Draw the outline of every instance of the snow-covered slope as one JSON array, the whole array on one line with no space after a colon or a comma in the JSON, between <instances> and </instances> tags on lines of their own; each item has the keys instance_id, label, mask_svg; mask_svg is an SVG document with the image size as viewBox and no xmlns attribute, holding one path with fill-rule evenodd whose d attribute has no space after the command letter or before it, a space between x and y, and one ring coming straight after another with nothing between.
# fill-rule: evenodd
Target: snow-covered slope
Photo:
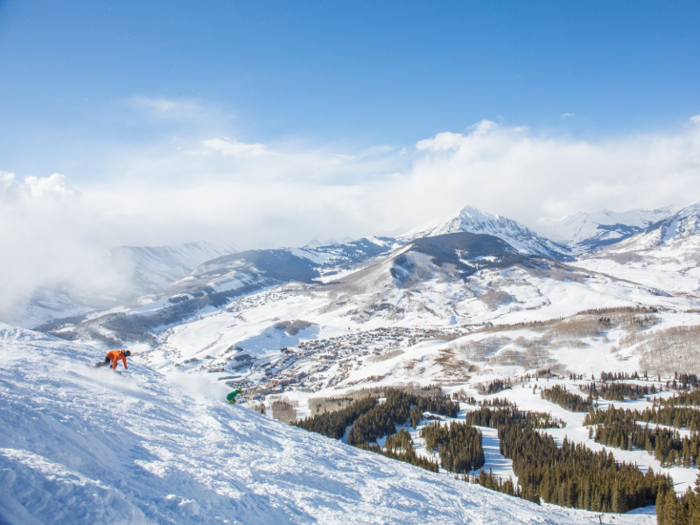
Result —
<instances>
[{"instance_id":1,"label":"snow-covered slope","mask_svg":"<svg viewBox=\"0 0 700 525\"><path fill-rule=\"evenodd\" d=\"M505 241L521 253L527 255L542 256L552 258L561 258L570 255L567 249L549 240L539 236L533 231L518 222L502 216L486 212L470 206L465 206L454 215L441 223L411 230L397 239L402 242L409 242L421 237L437 236L450 233L465 232L493 235Z\"/></svg>"},{"instance_id":2,"label":"snow-covered slope","mask_svg":"<svg viewBox=\"0 0 700 525\"><path fill-rule=\"evenodd\" d=\"M666 217L675 210L672 206L651 210L638 209L620 213L607 210L591 213L580 212L574 215L549 223L538 228L540 233L553 240L567 246L575 253L583 253L604 246L616 243L637 233Z\"/></svg>"},{"instance_id":3,"label":"snow-covered slope","mask_svg":"<svg viewBox=\"0 0 700 525\"><path fill-rule=\"evenodd\" d=\"M536 505L357 449L271 420L250 411L223 403L223 392L198 383L194 376L174 381L144 366L136 355L124 376L90 366L102 356L87 348L0 324L0 421L0 523L35 525L43 523L100 524L194 523L265 524L319 523L328 524L406 524L410 523L549 524L597 523L593 516Z\"/></svg>"}]
</instances>

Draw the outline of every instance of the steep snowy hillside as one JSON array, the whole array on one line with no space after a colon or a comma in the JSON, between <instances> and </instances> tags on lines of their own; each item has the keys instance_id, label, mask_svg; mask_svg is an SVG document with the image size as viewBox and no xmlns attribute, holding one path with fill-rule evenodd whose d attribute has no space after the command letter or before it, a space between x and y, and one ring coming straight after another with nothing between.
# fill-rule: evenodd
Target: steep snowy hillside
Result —
<instances>
[{"instance_id":1,"label":"steep snowy hillside","mask_svg":"<svg viewBox=\"0 0 700 525\"><path fill-rule=\"evenodd\" d=\"M539 506L364 451L271 420L240 407L223 403L224 390L209 392L192 376L171 380L139 363L138 355L132 358L129 371L121 375L91 366L101 355L84 347L4 325L0 329L0 420L0 522L11 524L69 523L78 524L222 523L245 524L405 524L409 523L552 524L599 523L595 515Z\"/></svg>"},{"instance_id":2,"label":"steep snowy hillside","mask_svg":"<svg viewBox=\"0 0 700 525\"><path fill-rule=\"evenodd\" d=\"M322 274L332 273L355 263L361 262L369 258L388 253L396 242L393 238L379 237L367 237L357 240L348 240L344 242L321 245L309 245L302 248L286 248L291 252L299 257L306 258L319 265Z\"/></svg>"},{"instance_id":3,"label":"steep snowy hillside","mask_svg":"<svg viewBox=\"0 0 700 525\"><path fill-rule=\"evenodd\" d=\"M420 238L460 232L466 232L492 235L505 241L521 253L527 255L534 255L557 259L570 255L568 250L540 236L520 223L502 216L485 212L470 206L465 206L454 215L441 223L411 230L397 239L402 242L408 242Z\"/></svg>"},{"instance_id":4,"label":"steep snowy hillside","mask_svg":"<svg viewBox=\"0 0 700 525\"><path fill-rule=\"evenodd\" d=\"M574 215L541 226L537 230L546 237L569 247L573 252L578 254L587 252L603 246L616 243L637 233L673 213L674 207L671 206L652 210L646 210L638 209L620 213L607 210L591 213L580 212Z\"/></svg>"}]
</instances>

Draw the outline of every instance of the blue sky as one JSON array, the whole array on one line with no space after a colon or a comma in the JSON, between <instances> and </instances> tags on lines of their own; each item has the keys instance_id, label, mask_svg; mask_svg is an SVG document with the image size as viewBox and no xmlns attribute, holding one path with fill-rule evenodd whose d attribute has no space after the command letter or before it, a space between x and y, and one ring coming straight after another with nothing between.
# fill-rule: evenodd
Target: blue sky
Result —
<instances>
[{"instance_id":1,"label":"blue sky","mask_svg":"<svg viewBox=\"0 0 700 525\"><path fill-rule=\"evenodd\" d=\"M47 257L62 270L118 244L157 245L220 238L244 248L301 245L311 240L395 234L447 216L466 204L505 215L536 229L544 221L579 212L682 205L700 199L700 2L599 1L587 2L545 1L341 2L201 1L0 0L0 244L16 248L0 272L12 277L42 274Z\"/></svg>"},{"instance_id":2,"label":"blue sky","mask_svg":"<svg viewBox=\"0 0 700 525\"><path fill-rule=\"evenodd\" d=\"M9 1L0 2L0 69L3 73L0 129L2 169L37 176L69 170L74 181L100 176L93 154L107 154L117 145L153 141L192 129L187 122L151 122L129 111L128 102L138 97L193 102L227 115L208 128L248 142L265 142L289 136L324 143L409 145L442 131L458 131L485 119L593 140L633 132L670 129L700 112L700 30L700 4L693 2L257 2L228 1Z\"/></svg>"}]
</instances>

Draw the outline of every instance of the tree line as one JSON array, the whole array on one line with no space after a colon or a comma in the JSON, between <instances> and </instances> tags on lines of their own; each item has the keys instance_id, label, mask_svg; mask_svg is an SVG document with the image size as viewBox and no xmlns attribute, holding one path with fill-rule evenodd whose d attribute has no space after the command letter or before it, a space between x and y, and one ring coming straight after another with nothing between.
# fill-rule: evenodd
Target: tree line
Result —
<instances>
[{"instance_id":1,"label":"tree line","mask_svg":"<svg viewBox=\"0 0 700 525\"><path fill-rule=\"evenodd\" d=\"M694 432L700 431L700 410L686 406L677 406L673 404L656 404L652 406L641 411L637 410L628 410L630 418L637 422L651 423L674 427L680 429L687 429ZM589 419L592 421L598 421L603 415L593 412Z\"/></svg>"},{"instance_id":2,"label":"tree line","mask_svg":"<svg viewBox=\"0 0 700 525\"><path fill-rule=\"evenodd\" d=\"M455 418L459 410L459 404L452 401L446 396L432 396L428 397L415 395L396 390L388 390L385 394L385 402L377 404L356 418L348 434L348 444L353 445L376 442L377 438L396 433L396 425L404 425L409 419L414 429L419 423L423 413L427 411Z\"/></svg>"},{"instance_id":3,"label":"tree line","mask_svg":"<svg viewBox=\"0 0 700 525\"><path fill-rule=\"evenodd\" d=\"M498 476L494 475L490 468L488 474L481 468L478 474L469 475L467 474L463 475L461 479L468 482L478 484L486 488L507 494L516 497L522 497L522 493L518 484L513 482L512 478L503 479Z\"/></svg>"},{"instance_id":4,"label":"tree line","mask_svg":"<svg viewBox=\"0 0 700 525\"><path fill-rule=\"evenodd\" d=\"M453 423L449 426L436 424L426 426L420 431L428 450L437 451L443 468L452 472L465 473L462 479L496 490L537 502L541 500L558 505L605 512L622 512L656 503L662 493L673 492L671 479L650 470L645 475L634 465L616 462L611 452L594 452L582 445L572 443L565 439L561 447L548 435L539 433L536 429L564 427L566 423L543 412L523 412L510 402L506 407L482 406L466 415L465 423ZM417 456L409 431L402 429L397 432L396 426L410 423L417 428L424 410L455 418L459 406L444 396L423 397L389 389L383 404L373 397L357 400L347 407L334 413L320 414L295 423L299 427L337 438L342 437L349 426L348 442L356 447L372 451L437 472L440 468L435 460ZM465 475L485 465L481 433L473 426L484 426L498 429L501 453L512 460L514 472L519 478L519 485L482 471L477 475ZM614 417L605 418L604 411L590 409L588 417L600 420L599 428L616 424ZM688 506L695 496L677 500L673 508L669 502L670 514ZM376 442L381 436L387 436L384 447L380 447ZM555 388L549 389L555 398L564 395Z\"/></svg>"},{"instance_id":5,"label":"tree line","mask_svg":"<svg viewBox=\"0 0 700 525\"><path fill-rule=\"evenodd\" d=\"M605 382L599 385L594 382L586 386L581 387L581 390L589 395L589 397L596 399L601 398L611 401L623 401L626 399L635 400L643 398L648 395L652 395L658 393L656 386L652 384L651 386L616 382Z\"/></svg>"},{"instance_id":6,"label":"tree line","mask_svg":"<svg viewBox=\"0 0 700 525\"><path fill-rule=\"evenodd\" d=\"M482 395L490 395L498 393L504 390L513 388L510 379L503 380L501 379L496 379L486 384L481 386L478 391Z\"/></svg>"},{"instance_id":7,"label":"tree line","mask_svg":"<svg viewBox=\"0 0 700 525\"><path fill-rule=\"evenodd\" d=\"M484 408L467 413L466 419L469 424L498 428L501 454L513 460L514 473L518 476L522 497L532 501L542 500L558 505L605 512L625 512L634 508L654 504L659 490L673 486L669 476L655 474L650 469L645 476L635 465L616 462L612 453L594 452L580 444L573 444L566 439L560 448L551 436L541 434L534 429L564 425L547 414L539 413L526 413L508 408L494 410Z\"/></svg>"},{"instance_id":8,"label":"tree line","mask_svg":"<svg viewBox=\"0 0 700 525\"><path fill-rule=\"evenodd\" d=\"M517 405L513 402L512 402L505 398L493 398L491 399L485 399L478 402L478 406L485 407L508 407L517 408Z\"/></svg>"},{"instance_id":9,"label":"tree line","mask_svg":"<svg viewBox=\"0 0 700 525\"><path fill-rule=\"evenodd\" d=\"M674 381L676 384L676 390L690 390L692 389L697 390L700 386L700 380L696 374L689 374L685 373L679 374L676 372L674 376Z\"/></svg>"},{"instance_id":10,"label":"tree line","mask_svg":"<svg viewBox=\"0 0 700 525\"><path fill-rule=\"evenodd\" d=\"M542 389L540 393L541 398L548 400L561 406L567 410L574 412L587 412L592 405L590 398L587 400L577 394L569 392L563 387L559 385L555 385L554 387Z\"/></svg>"},{"instance_id":11,"label":"tree line","mask_svg":"<svg viewBox=\"0 0 700 525\"><path fill-rule=\"evenodd\" d=\"M414 428L418 426L424 412L430 412L455 418L459 410L459 404L442 395L421 396L397 390L386 390L384 402L380 403L376 396L369 396L355 401L345 408L338 411L315 415L292 423L298 427L337 439L342 438L349 426L348 443L359 448L382 454L388 457L406 462L436 472L440 470L437 462L417 455L409 433L404 428L397 432L396 426L405 424L409 421ZM375 441L383 436L387 436L384 448L380 447Z\"/></svg>"},{"instance_id":12,"label":"tree line","mask_svg":"<svg viewBox=\"0 0 700 525\"><path fill-rule=\"evenodd\" d=\"M598 443L627 450L640 449L652 454L660 461L663 466L679 466L690 467L697 464L700 453L700 434L693 433L689 436L680 436L678 431L658 426L650 428L648 424L644 426L637 423L644 413L647 418L652 414L658 414L661 410L655 410L647 409L642 412L616 408L612 406L606 410L593 409L585 416L584 425L590 426L589 435Z\"/></svg>"},{"instance_id":13,"label":"tree line","mask_svg":"<svg viewBox=\"0 0 700 525\"><path fill-rule=\"evenodd\" d=\"M412 464L430 471L437 472L440 470L437 462L431 459L419 456L416 454L410 434L407 430L401 429L395 434L388 436L385 443L385 449L376 444L370 444L364 443L356 446L359 448L381 454L387 457Z\"/></svg>"},{"instance_id":14,"label":"tree line","mask_svg":"<svg viewBox=\"0 0 700 525\"><path fill-rule=\"evenodd\" d=\"M355 401L345 408L338 411L315 415L292 423L294 425L309 431L315 432L331 438L338 439L342 438L348 426L352 424L359 416L369 411L377 405L377 399L374 397L366 397Z\"/></svg>"},{"instance_id":15,"label":"tree line","mask_svg":"<svg viewBox=\"0 0 700 525\"><path fill-rule=\"evenodd\" d=\"M466 414L466 422L471 425L478 426L483 426L496 429L502 426L509 425L513 425L522 427L529 426L533 428L564 428L566 425L564 421L552 417L550 413L544 412L527 412L521 411L516 407L509 406L496 409L491 409L487 407L482 407L477 410L471 411Z\"/></svg>"},{"instance_id":16,"label":"tree line","mask_svg":"<svg viewBox=\"0 0 700 525\"><path fill-rule=\"evenodd\" d=\"M660 491L657 497L656 503L657 525L697 525L700 521L700 473L696 479L694 490L689 487L684 494L677 496L674 490Z\"/></svg>"},{"instance_id":17,"label":"tree line","mask_svg":"<svg viewBox=\"0 0 700 525\"><path fill-rule=\"evenodd\" d=\"M582 445L570 442L565 438L560 448L551 436L541 434L529 426L522 428L516 425L506 425L498 429L502 455L512 459L514 472L518 476L524 498L533 500L540 497L546 502L562 506L580 508L594 511L623 513L635 508L647 506L655 503L658 491L672 486L672 480L667 476L653 473L651 469L645 475L634 465L616 462L612 453L594 452Z\"/></svg>"},{"instance_id":18,"label":"tree line","mask_svg":"<svg viewBox=\"0 0 700 525\"><path fill-rule=\"evenodd\" d=\"M678 393L672 397L668 398L664 400L660 400L656 401L659 405L664 406L700 406L700 390L696 390L691 392L682 392Z\"/></svg>"},{"instance_id":19,"label":"tree line","mask_svg":"<svg viewBox=\"0 0 700 525\"><path fill-rule=\"evenodd\" d=\"M639 379L639 375L636 371L632 374L625 372L608 372L602 371L600 376L600 380L604 382L611 381L615 381L634 380Z\"/></svg>"},{"instance_id":20,"label":"tree line","mask_svg":"<svg viewBox=\"0 0 700 525\"><path fill-rule=\"evenodd\" d=\"M452 422L449 426L435 422L422 428L420 434L425 440L427 449L432 452L438 451L442 467L450 472L459 473L464 473L481 468L486 463L482 443L482 436L479 430L465 423Z\"/></svg>"}]
</instances>

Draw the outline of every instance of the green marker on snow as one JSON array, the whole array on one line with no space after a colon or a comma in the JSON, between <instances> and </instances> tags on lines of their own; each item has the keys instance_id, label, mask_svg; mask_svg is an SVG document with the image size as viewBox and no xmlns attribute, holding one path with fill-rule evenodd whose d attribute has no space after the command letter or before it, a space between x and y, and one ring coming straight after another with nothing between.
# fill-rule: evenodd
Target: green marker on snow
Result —
<instances>
[{"instance_id":1,"label":"green marker on snow","mask_svg":"<svg viewBox=\"0 0 700 525\"><path fill-rule=\"evenodd\" d=\"M227 399L230 404L236 404L236 396L242 392L243 391L239 388L238 388L233 391L227 395Z\"/></svg>"}]
</instances>

